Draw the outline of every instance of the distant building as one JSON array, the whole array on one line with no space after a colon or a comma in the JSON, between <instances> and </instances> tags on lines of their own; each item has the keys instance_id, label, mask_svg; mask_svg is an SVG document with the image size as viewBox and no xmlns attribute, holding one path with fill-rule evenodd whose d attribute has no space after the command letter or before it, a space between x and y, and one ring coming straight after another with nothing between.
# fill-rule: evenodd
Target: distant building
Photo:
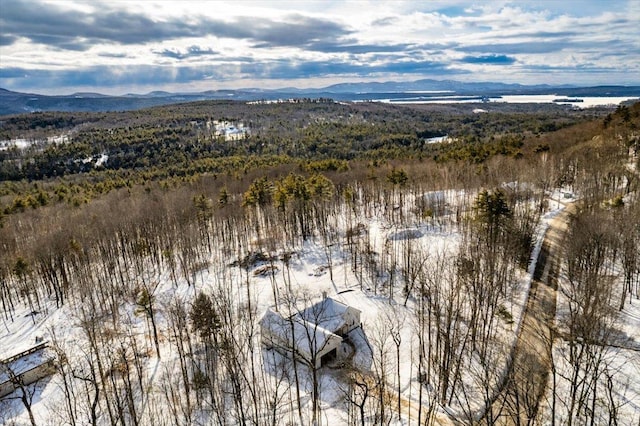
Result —
<instances>
[{"instance_id":1,"label":"distant building","mask_svg":"<svg viewBox=\"0 0 640 426\"><path fill-rule=\"evenodd\" d=\"M249 133L249 129L241 122L236 124L226 121L218 122L220 121L215 121L206 123L208 128L214 127L215 131L214 132L214 137L223 137L226 141L244 139Z\"/></svg>"},{"instance_id":2,"label":"distant building","mask_svg":"<svg viewBox=\"0 0 640 426\"><path fill-rule=\"evenodd\" d=\"M348 333L360 326L360 311L329 297L324 297L321 301L288 318L284 317L269 308L260 321L262 342L266 347L274 349L288 356L295 356L305 362L318 368L336 357L343 340Z\"/></svg>"}]
</instances>

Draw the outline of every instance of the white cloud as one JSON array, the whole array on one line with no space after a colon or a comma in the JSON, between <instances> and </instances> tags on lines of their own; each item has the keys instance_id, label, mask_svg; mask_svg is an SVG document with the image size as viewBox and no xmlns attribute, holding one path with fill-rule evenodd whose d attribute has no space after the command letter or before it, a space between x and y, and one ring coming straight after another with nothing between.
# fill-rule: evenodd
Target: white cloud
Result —
<instances>
[{"instance_id":1,"label":"white cloud","mask_svg":"<svg viewBox=\"0 0 640 426\"><path fill-rule=\"evenodd\" d=\"M210 76L206 85L246 86L250 81L270 85L291 80L300 86L320 85L329 78L332 82L376 76L385 79L445 78L507 80L520 76L522 83L538 82L550 72L554 73L553 82L562 83L581 79L591 83L639 82L640 62L637 53L640 49L640 3L635 0L606 2L596 1L567 2L493 1L480 3L468 1L281 1L277 2L163 1L116 2L103 0L28 2L24 0L2 0L0 48L0 88L45 90L46 79L16 77L29 70L35 75L51 76L60 71L61 90L72 86L74 73L78 75L78 84L91 84L102 79L89 77L90 71L103 72L113 66L114 78L104 80L111 92L139 80L133 71L146 67L162 77L157 84L200 88L202 75ZM180 72L175 69L186 68L198 67L198 72ZM606 78L605 69L617 71Z\"/></svg>"}]
</instances>

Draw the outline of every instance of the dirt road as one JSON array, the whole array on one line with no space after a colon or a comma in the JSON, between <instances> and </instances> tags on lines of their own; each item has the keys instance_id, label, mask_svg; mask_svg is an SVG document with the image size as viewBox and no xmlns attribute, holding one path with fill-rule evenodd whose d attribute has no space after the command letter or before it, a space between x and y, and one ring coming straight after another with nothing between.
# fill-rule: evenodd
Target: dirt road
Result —
<instances>
[{"instance_id":1,"label":"dirt road","mask_svg":"<svg viewBox=\"0 0 640 426\"><path fill-rule=\"evenodd\" d=\"M493 403L479 423L491 425L534 425L541 399L544 395L551 367L552 332L556 311L556 301L557 281L562 243L566 231L569 217L575 210L575 205L571 204L552 220L545 234L530 289L524 314L514 350L511 364L501 391L497 395ZM420 408L418 403L401 397L400 403L403 420L412 424L417 421ZM432 420L434 425L457 425L463 423L451 419L442 413L437 413ZM397 395L387 388L385 397L392 411L397 412ZM370 386L374 387L371 377L362 378L367 381L371 381ZM427 413L423 407L423 416Z\"/></svg>"},{"instance_id":2,"label":"dirt road","mask_svg":"<svg viewBox=\"0 0 640 426\"><path fill-rule=\"evenodd\" d=\"M551 367L552 329L556 312L556 296L561 244L565 234L569 217L575 210L575 205L569 205L557 216L552 220L544 238L540 254L537 263L523 319L514 352L514 356L503 388L482 420L483 423L493 425L533 425L535 421L540 403L545 391Z\"/></svg>"}]
</instances>

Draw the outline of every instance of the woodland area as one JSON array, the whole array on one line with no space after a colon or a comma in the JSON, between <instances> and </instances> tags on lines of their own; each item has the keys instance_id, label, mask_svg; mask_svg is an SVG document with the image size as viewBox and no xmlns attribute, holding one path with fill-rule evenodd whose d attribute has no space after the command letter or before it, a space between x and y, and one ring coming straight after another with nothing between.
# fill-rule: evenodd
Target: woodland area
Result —
<instances>
[{"instance_id":1,"label":"woodland area","mask_svg":"<svg viewBox=\"0 0 640 426\"><path fill-rule=\"evenodd\" d=\"M46 336L56 357L56 374L44 383L21 387L0 413L3 424L129 425L432 424L521 424L508 413L527 411L528 424L640 424L640 392L621 371L618 353L630 354L626 366L640 372L640 335L624 335L625 315L640 304L640 105L578 110L560 106L505 105L477 114L469 106L314 103L249 105L235 102L201 102L120 113L38 113L1 118L0 140L24 139L29 146L0 150L0 292L3 348L21 323ZM258 322L267 307L292 315L318 296L321 291L348 290L362 307L375 306L362 325L370 348L367 369L353 365L330 371L261 347ZM495 396L504 385L527 296L526 278L544 219L565 200L549 197L554 192L575 194L564 240L552 267L557 271L558 307L544 394L531 391L516 396L516 409ZM245 124L251 131L238 141L216 137L207 123L214 120ZM323 269L319 288L302 285L308 264ZM426 139L446 135L448 142L428 143ZM63 143L46 139L66 135ZM37 401L56 393L46 404Z\"/></svg>"},{"instance_id":2,"label":"woodland area","mask_svg":"<svg viewBox=\"0 0 640 426\"><path fill-rule=\"evenodd\" d=\"M203 175L218 177L229 181L240 192L257 174L285 175L290 171L346 172L341 175L362 181L368 165L377 170L377 161L414 161L424 165L457 160L480 165L494 155L518 157L531 149L547 150L545 143L528 148L523 140L609 113L602 109L577 110L555 105L545 106L540 111L524 106L506 104L496 108L497 112L475 114L467 107L422 105L407 107L365 103L346 105L334 103L264 104L249 105L237 102L200 102L133 112L111 113L39 113L4 117L0 123L0 141L20 138L29 142L28 148L11 147L0 151L0 210L6 214L61 201L77 205L117 189L143 185L172 187L184 182L192 182ZM213 120L245 123L252 131L248 138L231 141L218 140L206 125ZM427 144L425 138L449 135L454 142L447 144ZM68 138L68 143L50 143L47 138L64 136ZM103 154L109 158L103 162L97 162Z\"/></svg>"}]
</instances>

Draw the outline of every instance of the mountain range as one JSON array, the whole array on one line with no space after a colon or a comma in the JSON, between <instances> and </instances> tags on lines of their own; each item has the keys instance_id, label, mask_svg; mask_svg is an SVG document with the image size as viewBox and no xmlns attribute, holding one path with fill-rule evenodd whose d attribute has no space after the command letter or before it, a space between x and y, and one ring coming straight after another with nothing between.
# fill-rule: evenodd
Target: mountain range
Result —
<instances>
[{"instance_id":1,"label":"mountain range","mask_svg":"<svg viewBox=\"0 0 640 426\"><path fill-rule=\"evenodd\" d=\"M507 95L555 94L559 96L575 97L582 96L640 96L640 86L625 86L617 85L589 87L540 85L528 85L485 82L462 82L450 80L438 80L424 79L410 82L374 82L342 83L320 88L312 88L300 89L291 87L278 89L264 89L252 88L232 90L214 90L191 93L174 93L162 91L155 91L145 94L129 94L118 96L106 95L98 93L76 93L69 95L45 95L15 92L0 88L0 115L6 115L40 111L83 111L87 112L135 110L155 106L205 100L237 100L248 101L299 98L329 98L341 101L364 101L385 98L403 98L416 96L418 91L421 97L440 98L444 96L452 96L493 97Z\"/></svg>"}]
</instances>

